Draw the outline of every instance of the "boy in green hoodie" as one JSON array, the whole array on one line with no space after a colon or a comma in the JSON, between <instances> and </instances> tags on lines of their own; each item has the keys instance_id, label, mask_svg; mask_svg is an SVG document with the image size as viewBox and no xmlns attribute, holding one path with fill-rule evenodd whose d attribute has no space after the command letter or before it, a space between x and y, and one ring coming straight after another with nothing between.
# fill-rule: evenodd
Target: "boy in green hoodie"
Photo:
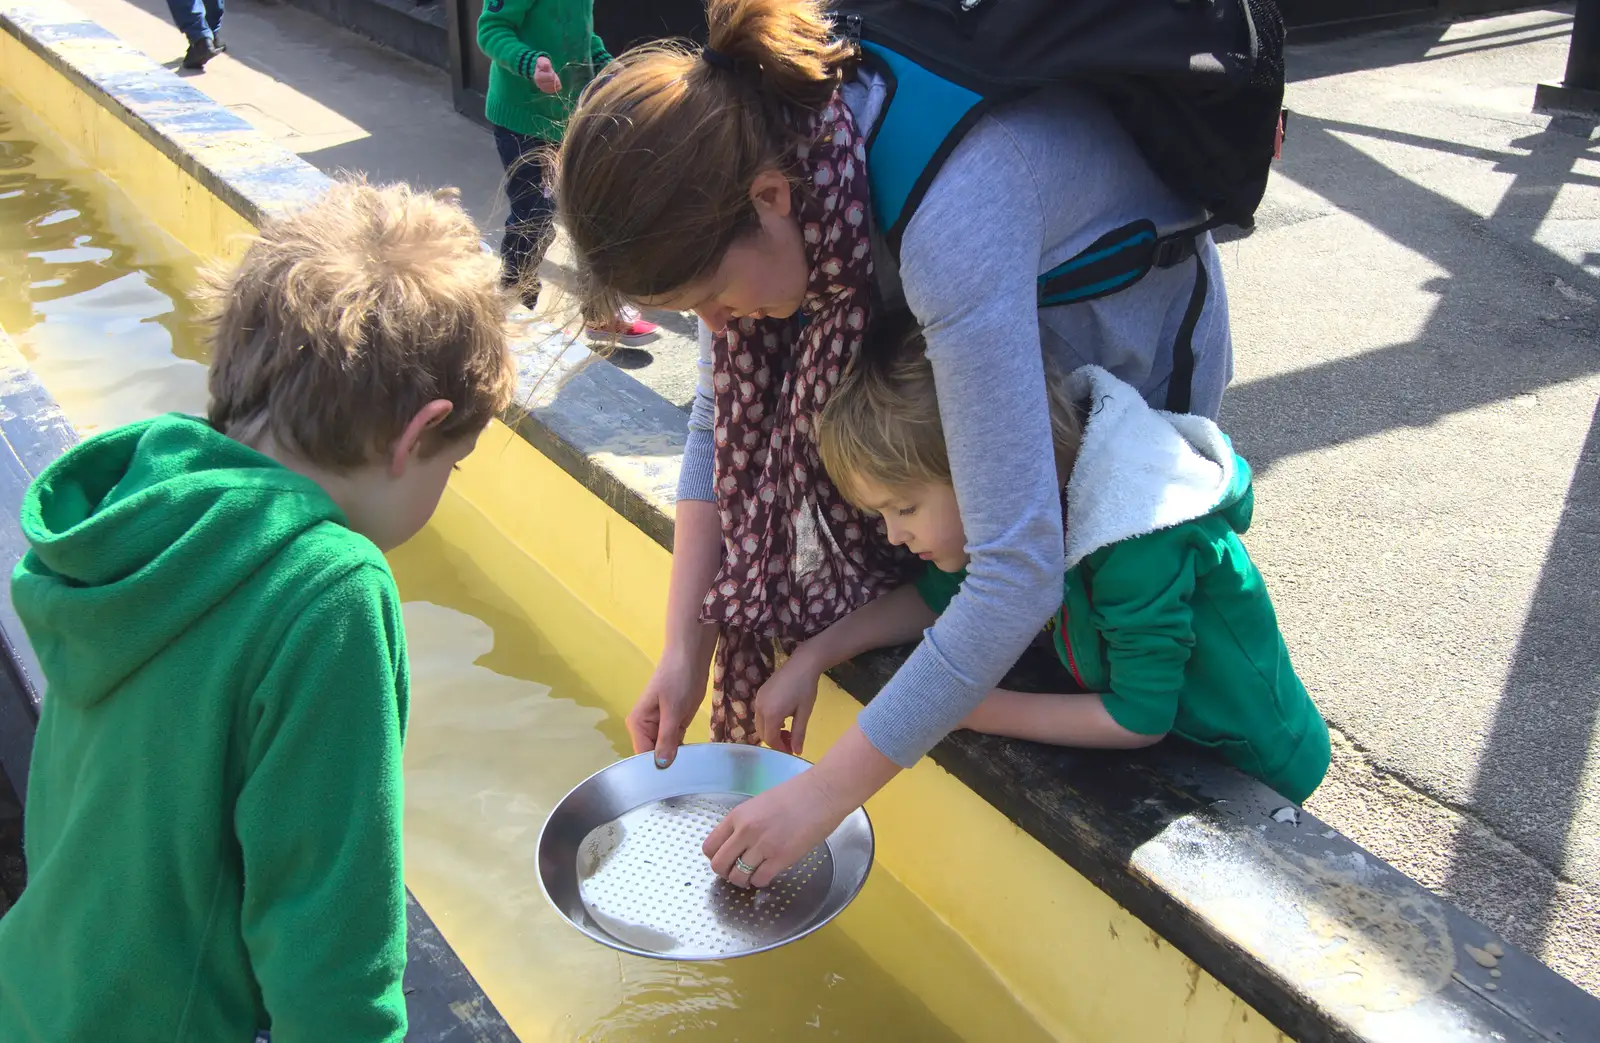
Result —
<instances>
[{"instance_id":1,"label":"boy in green hoodie","mask_svg":"<svg viewBox=\"0 0 1600 1043\"><path fill-rule=\"evenodd\" d=\"M38 476L22 504L21 525L32 547L13 574L13 599L48 681L32 759L24 827L29 886L0 923L0 1038L9 1043L240 1043L400 1043L404 1036L405 903L401 856L401 754L409 676L398 594L382 552L411 538L432 515L450 474L513 389L498 266L453 198L345 181L314 206L266 225L233 271L214 279L206 296L210 322L209 419L170 414L97 435L70 450Z\"/></svg>"},{"instance_id":2,"label":"boy in green hoodie","mask_svg":"<svg viewBox=\"0 0 1600 1043\"><path fill-rule=\"evenodd\" d=\"M995 690L961 722L968 729L1067 746L1136 749L1171 734L1210 748L1298 804L1313 792L1330 763L1326 724L1293 669L1263 580L1239 539L1251 521L1253 499L1249 467L1211 420L1156 411L1130 386L1095 366L1050 379L1053 449L1065 489L1066 539L1061 607L1047 623L1055 649L1082 693L1037 694ZM968 554L940 422L932 368L917 337L898 353L864 363L834 392L818 422L819 453L827 472L847 499L882 516L888 537L928 562L917 581L865 605L798 647L762 688L754 701L758 732L769 745L799 753L821 672L865 650L916 641L953 599L965 577Z\"/></svg>"},{"instance_id":3,"label":"boy in green hoodie","mask_svg":"<svg viewBox=\"0 0 1600 1043\"><path fill-rule=\"evenodd\" d=\"M510 209L501 245L505 281L519 287L525 306L534 309L541 285L536 273L553 236L554 204L546 189L546 158L560 141L574 101L599 69L613 60L593 28L593 0L486 0L477 27L478 48L492 61L484 113L493 126L497 151L506 172L506 192ZM627 307L608 321L586 313L583 317L590 335L627 346L643 344L658 335L658 325L644 320L635 308Z\"/></svg>"}]
</instances>

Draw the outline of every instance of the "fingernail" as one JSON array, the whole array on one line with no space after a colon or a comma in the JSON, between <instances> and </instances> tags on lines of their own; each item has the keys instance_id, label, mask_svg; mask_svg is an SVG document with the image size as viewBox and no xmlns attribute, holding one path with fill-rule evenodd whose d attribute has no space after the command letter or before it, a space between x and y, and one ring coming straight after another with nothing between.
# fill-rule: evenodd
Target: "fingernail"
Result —
<instances>
[{"instance_id":1,"label":"fingernail","mask_svg":"<svg viewBox=\"0 0 1600 1043\"><path fill-rule=\"evenodd\" d=\"M655 763L658 768L665 768L668 766L669 762L667 758L663 756L659 756L655 759Z\"/></svg>"}]
</instances>

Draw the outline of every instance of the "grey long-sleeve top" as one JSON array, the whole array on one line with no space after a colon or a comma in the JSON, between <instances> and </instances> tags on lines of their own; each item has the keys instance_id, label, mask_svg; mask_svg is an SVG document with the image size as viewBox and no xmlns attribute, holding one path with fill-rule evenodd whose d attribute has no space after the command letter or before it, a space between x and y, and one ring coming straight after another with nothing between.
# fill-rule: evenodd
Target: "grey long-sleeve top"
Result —
<instances>
[{"instance_id":1,"label":"grey long-sleeve top","mask_svg":"<svg viewBox=\"0 0 1600 1043\"><path fill-rule=\"evenodd\" d=\"M934 372L953 476L971 559L961 591L858 721L872 745L902 766L911 766L974 709L1012 666L1059 605L1065 560L1058 477L1053 459L1045 384L1044 357L1068 371L1092 362L1132 385L1154 406L1164 406L1176 335L1193 291L1194 264L1154 271L1132 288L1107 298L1040 311L1036 304L1036 276L1080 252L1106 232L1139 218L1151 218L1163 232L1197 222L1202 215L1176 198L1148 168L1133 143L1100 105L1076 94L1052 90L1002 108L983 118L950 155L904 232L898 273L886 247L876 240L874 258L885 301L904 301L923 327ZM1227 305L1216 246L1208 234L1200 245L1211 288L1194 336L1193 412L1215 418L1233 369ZM702 325L700 377L678 493L680 499L714 500L710 334ZM845 87L845 98L863 129L874 125L883 100L882 84L864 78Z\"/></svg>"}]
</instances>

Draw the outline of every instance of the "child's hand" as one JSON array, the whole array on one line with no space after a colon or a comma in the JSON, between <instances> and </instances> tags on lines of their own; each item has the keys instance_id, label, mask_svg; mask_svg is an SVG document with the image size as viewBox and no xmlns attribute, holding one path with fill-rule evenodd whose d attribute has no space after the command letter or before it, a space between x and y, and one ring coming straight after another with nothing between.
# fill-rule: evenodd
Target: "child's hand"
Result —
<instances>
[{"instance_id":1,"label":"child's hand","mask_svg":"<svg viewBox=\"0 0 1600 1043\"><path fill-rule=\"evenodd\" d=\"M754 702L756 728L761 739L770 747L798 756L802 754L807 725L818 694L818 685L821 673L804 654L803 647L786 660L761 688ZM792 731L783 731L783 723L793 717Z\"/></svg>"},{"instance_id":2,"label":"child's hand","mask_svg":"<svg viewBox=\"0 0 1600 1043\"><path fill-rule=\"evenodd\" d=\"M562 85L559 75L555 72L549 58L542 56L537 59L533 79L536 86L544 93L551 94L559 92Z\"/></svg>"}]
</instances>

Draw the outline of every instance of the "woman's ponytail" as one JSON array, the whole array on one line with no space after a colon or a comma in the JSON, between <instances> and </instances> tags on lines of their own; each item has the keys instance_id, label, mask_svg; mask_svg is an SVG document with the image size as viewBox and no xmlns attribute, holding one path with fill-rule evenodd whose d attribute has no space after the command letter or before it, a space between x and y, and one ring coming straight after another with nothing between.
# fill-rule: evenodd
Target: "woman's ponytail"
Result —
<instances>
[{"instance_id":1,"label":"woman's ponytail","mask_svg":"<svg viewBox=\"0 0 1600 1043\"><path fill-rule=\"evenodd\" d=\"M822 107L837 87L854 49L835 34L822 4L812 0L709 0L707 5L708 45L714 52L731 60L737 74L755 77L761 91L791 105L813 109Z\"/></svg>"}]
</instances>

